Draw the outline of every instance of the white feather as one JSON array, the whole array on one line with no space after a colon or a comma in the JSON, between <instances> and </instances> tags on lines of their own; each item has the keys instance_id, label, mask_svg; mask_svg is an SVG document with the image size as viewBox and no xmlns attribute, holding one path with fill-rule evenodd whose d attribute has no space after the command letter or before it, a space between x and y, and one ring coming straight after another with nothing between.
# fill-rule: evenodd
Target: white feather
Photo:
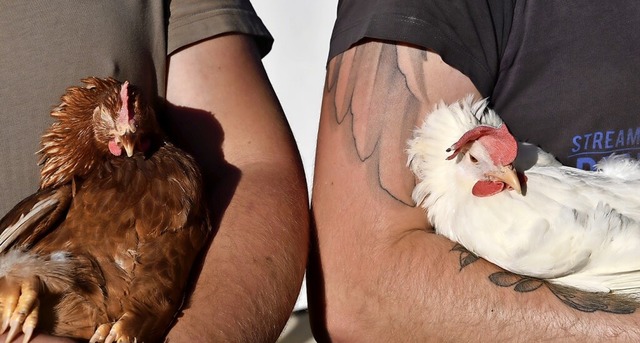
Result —
<instances>
[{"instance_id":1,"label":"white feather","mask_svg":"<svg viewBox=\"0 0 640 343\"><path fill-rule=\"evenodd\" d=\"M45 215L51 212L59 202L58 198L48 197L36 203L30 211L26 215L22 214L17 222L12 225L7 227L0 235L0 252L4 252L15 240L19 236L28 228L32 226L34 222L38 221L40 219Z\"/></svg>"},{"instance_id":2,"label":"white feather","mask_svg":"<svg viewBox=\"0 0 640 343\"><path fill-rule=\"evenodd\" d=\"M478 125L500 126L503 122L484 100L474 103L470 97L448 106L441 103L426 117L424 125L415 130L413 138L408 143L408 164L419 180L413 192L414 201L427 209L428 220L433 224L437 232L461 244L474 253L512 272L548 280L552 282L585 290L623 293L639 297L640 291L640 162L619 156L611 158L599 164L600 170L593 172L562 166L549 154L531 145L519 143L519 156L514 164L527 176L526 191L522 195L512 191L504 191L489 197L475 197L471 190L477 179L469 178L458 165L460 159L447 160L447 149L469 130Z\"/></svg>"},{"instance_id":3,"label":"white feather","mask_svg":"<svg viewBox=\"0 0 640 343\"><path fill-rule=\"evenodd\" d=\"M597 170L609 176L629 180L640 179L640 161L628 157L624 155L612 155L612 156L605 158L598 162L596 166Z\"/></svg>"}]
</instances>

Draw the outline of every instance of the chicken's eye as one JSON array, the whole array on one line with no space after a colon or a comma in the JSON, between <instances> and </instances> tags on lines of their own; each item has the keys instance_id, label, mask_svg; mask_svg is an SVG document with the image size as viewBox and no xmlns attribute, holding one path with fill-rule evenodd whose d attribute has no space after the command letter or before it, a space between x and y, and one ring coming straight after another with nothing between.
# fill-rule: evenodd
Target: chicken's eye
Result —
<instances>
[{"instance_id":1,"label":"chicken's eye","mask_svg":"<svg viewBox=\"0 0 640 343\"><path fill-rule=\"evenodd\" d=\"M478 163L478 159L473 156L474 155L469 154L469 158L471 162L475 164Z\"/></svg>"}]
</instances>

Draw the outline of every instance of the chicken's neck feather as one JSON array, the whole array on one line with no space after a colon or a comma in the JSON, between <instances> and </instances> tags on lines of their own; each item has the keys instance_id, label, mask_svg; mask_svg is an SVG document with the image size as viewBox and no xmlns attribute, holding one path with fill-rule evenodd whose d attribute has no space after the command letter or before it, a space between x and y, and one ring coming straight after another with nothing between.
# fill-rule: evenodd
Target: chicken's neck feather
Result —
<instances>
[{"instance_id":1,"label":"chicken's neck feather","mask_svg":"<svg viewBox=\"0 0 640 343\"><path fill-rule=\"evenodd\" d=\"M111 85L100 79L91 78L82 81L87 82L87 87L70 87L62 97L60 105L51 111L51 115L56 121L47 129L42 138L40 154L41 176L40 189L56 186L70 182L74 177L81 178L92 170L100 156L104 155L96 145L92 121L94 111L103 99L104 94Z\"/></svg>"},{"instance_id":2,"label":"chicken's neck feather","mask_svg":"<svg viewBox=\"0 0 640 343\"><path fill-rule=\"evenodd\" d=\"M459 190L468 189L468 195L471 196L471 191L477 180L470 180L460 179L456 167L458 157L453 159L447 159L450 155L450 147L466 133L480 125L488 125L496 128L501 126L503 122L492 109L487 108L487 100L474 102L471 96L447 106L443 102L436 106L434 111L427 116L423 125L415 131L413 137L408 143L408 165L416 176L418 181L412 195L415 202L428 210L438 202L454 203L460 199L444 199L451 196L452 186ZM430 211L429 220L433 223L432 213L437 211Z\"/></svg>"}]
</instances>

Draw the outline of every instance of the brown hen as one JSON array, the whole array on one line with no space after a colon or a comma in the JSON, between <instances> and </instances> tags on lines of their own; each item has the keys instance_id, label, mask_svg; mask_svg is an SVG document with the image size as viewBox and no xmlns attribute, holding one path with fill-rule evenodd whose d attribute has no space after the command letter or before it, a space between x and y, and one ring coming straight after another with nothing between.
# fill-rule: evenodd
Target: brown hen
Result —
<instances>
[{"instance_id":1,"label":"brown hen","mask_svg":"<svg viewBox=\"0 0 640 343\"><path fill-rule=\"evenodd\" d=\"M83 81L87 87L70 87L63 96L61 105L51 112L56 120L42 137L41 162L41 185L39 191L15 206L0 222L0 281L1 331L9 330L9 341L21 328L28 342L34 330L60 336L88 339L92 342L155 342L161 340L181 306L190 272L210 230L202 189L202 181L195 160L165 140L159 129L154 112L134 86L111 79L88 78Z\"/></svg>"}]
</instances>

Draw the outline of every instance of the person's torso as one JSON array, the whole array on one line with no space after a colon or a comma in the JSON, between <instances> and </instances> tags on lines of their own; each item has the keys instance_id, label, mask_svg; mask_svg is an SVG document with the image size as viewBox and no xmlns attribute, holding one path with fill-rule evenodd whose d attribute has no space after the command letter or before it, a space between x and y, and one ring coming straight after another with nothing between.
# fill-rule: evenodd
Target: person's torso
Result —
<instances>
[{"instance_id":1,"label":"person's torso","mask_svg":"<svg viewBox=\"0 0 640 343\"><path fill-rule=\"evenodd\" d=\"M590 170L598 160L614 153L639 157L640 153L640 72L640 1L626 0L614 2L571 0L532 1L528 0L342 0L339 4L329 58L343 51L364 38L403 42L430 49L441 55L445 62L467 75L503 118L518 139L537 144L555 155L563 164Z\"/></svg>"},{"instance_id":2,"label":"person's torso","mask_svg":"<svg viewBox=\"0 0 640 343\"><path fill-rule=\"evenodd\" d=\"M537 144L557 157L564 164L584 169L592 169L599 160L612 154L628 154L635 158L640 158L640 3L633 1L621 1L614 4L597 1L520 1L516 6L509 37L501 60L497 81L491 99L495 108L518 139Z\"/></svg>"},{"instance_id":3,"label":"person's torso","mask_svg":"<svg viewBox=\"0 0 640 343\"><path fill-rule=\"evenodd\" d=\"M81 85L80 79L90 76L104 77L111 76L134 83L153 99L165 89L166 33L165 5L163 1L152 2L130 1L16 1L0 2L0 98L2 102L0 109L0 190L3 198L0 202L0 216L25 196L37 190L39 176L38 157L36 153L40 148L40 136L51 123L50 110L60 103L60 97L68 86Z\"/></svg>"}]
</instances>

